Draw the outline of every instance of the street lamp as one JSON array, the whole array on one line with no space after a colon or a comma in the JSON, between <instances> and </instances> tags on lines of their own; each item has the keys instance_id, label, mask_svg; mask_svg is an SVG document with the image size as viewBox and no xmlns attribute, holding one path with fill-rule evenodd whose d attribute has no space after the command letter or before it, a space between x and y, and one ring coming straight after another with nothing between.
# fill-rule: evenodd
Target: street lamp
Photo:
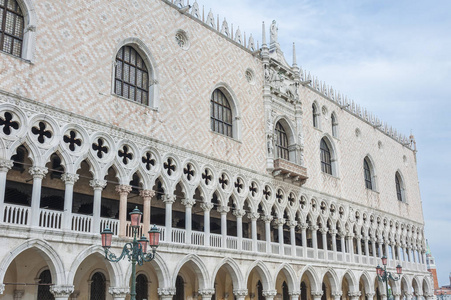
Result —
<instances>
[{"instance_id":1,"label":"street lamp","mask_svg":"<svg viewBox=\"0 0 451 300\"><path fill-rule=\"evenodd\" d=\"M388 257L384 256L380 259L382 260L383 268L378 265L376 268L377 277L379 281L384 282L385 282L387 299L388 299L389 295L388 290L389 292L388 286L388 282L390 279L394 281L400 280L400 276L396 277L392 276L391 272L388 272L386 267L387 263L387 258ZM399 263L396 267L396 271L398 275L402 275L402 267Z\"/></svg>"},{"instance_id":2,"label":"street lamp","mask_svg":"<svg viewBox=\"0 0 451 300\"><path fill-rule=\"evenodd\" d=\"M131 290L130 292L131 300L136 300L136 262L141 266L145 262L152 261L155 257L156 249L159 245L160 230L154 225L148 233L149 235L149 241L144 235L137 241L137 236L142 214L138 208L136 207L130 214L133 233L133 241L125 244L122 251L121 255L118 257L113 253L108 250L111 246L113 232L109 228L105 228L101 233L102 239L102 246L105 250L105 257L108 261L117 262L126 257L132 262L132 269ZM147 247L148 243L152 251L151 253L147 253Z\"/></svg>"}]
</instances>

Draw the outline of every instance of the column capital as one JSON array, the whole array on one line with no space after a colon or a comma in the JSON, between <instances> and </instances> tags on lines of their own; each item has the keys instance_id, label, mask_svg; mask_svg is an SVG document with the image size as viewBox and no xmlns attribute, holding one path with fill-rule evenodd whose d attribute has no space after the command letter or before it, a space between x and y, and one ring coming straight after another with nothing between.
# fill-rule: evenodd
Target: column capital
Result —
<instances>
[{"instance_id":1,"label":"column capital","mask_svg":"<svg viewBox=\"0 0 451 300\"><path fill-rule=\"evenodd\" d=\"M266 290L268 291L263 291L262 294L264 297L275 297L277 294L277 290Z\"/></svg>"},{"instance_id":2,"label":"column capital","mask_svg":"<svg viewBox=\"0 0 451 300\"><path fill-rule=\"evenodd\" d=\"M298 222L296 221L289 220L287 223L287 225L291 228L293 228L297 226Z\"/></svg>"},{"instance_id":3,"label":"column capital","mask_svg":"<svg viewBox=\"0 0 451 300\"><path fill-rule=\"evenodd\" d=\"M161 296L174 296L176 293L176 289L174 288L158 288L158 295Z\"/></svg>"},{"instance_id":4,"label":"column capital","mask_svg":"<svg viewBox=\"0 0 451 300\"><path fill-rule=\"evenodd\" d=\"M127 287L109 287L109 293L114 297L121 297L125 298L129 292L129 288Z\"/></svg>"},{"instance_id":5,"label":"column capital","mask_svg":"<svg viewBox=\"0 0 451 300\"><path fill-rule=\"evenodd\" d=\"M342 292L334 292L336 293L332 293L331 296L334 297L341 297L343 295Z\"/></svg>"},{"instance_id":6,"label":"column capital","mask_svg":"<svg viewBox=\"0 0 451 300\"><path fill-rule=\"evenodd\" d=\"M310 226L306 223L301 223L300 225L299 223L299 227L301 230L305 230Z\"/></svg>"},{"instance_id":7,"label":"column capital","mask_svg":"<svg viewBox=\"0 0 451 300\"><path fill-rule=\"evenodd\" d=\"M273 216L269 215L265 215L261 217L262 220L267 223L271 222L273 220Z\"/></svg>"},{"instance_id":8,"label":"column capital","mask_svg":"<svg viewBox=\"0 0 451 300\"><path fill-rule=\"evenodd\" d=\"M37 178L41 179L45 178L45 177L48 172L48 168L44 167L33 166L29 168L29 174L33 176L33 178Z\"/></svg>"},{"instance_id":9,"label":"column capital","mask_svg":"<svg viewBox=\"0 0 451 300\"><path fill-rule=\"evenodd\" d=\"M0 284L0 295L2 295L5 289L5 284L1 283Z\"/></svg>"},{"instance_id":10,"label":"column capital","mask_svg":"<svg viewBox=\"0 0 451 300\"><path fill-rule=\"evenodd\" d=\"M228 213L230 211L230 207L226 206L219 206L217 209L218 212L222 214Z\"/></svg>"},{"instance_id":11,"label":"column capital","mask_svg":"<svg viewBox=\"0 0 451 300\"><path fill-rule=\"evenodd\" d=\"M56 285L50 287L50 292L56 297L69 297L74 291L74 286L72 285L64 285L56 286Z\"/></svg>"},{"instance_id":12,"label":"column capital","mask_svg":"<svg viewBox=\"0 0 451 300\"><path fill-rule=\"evenodd\" d=\"M274 223L278 226L283 226L286 222L287 221L283 218L278 218L274 220Z\"/></svg>"},{"instance_id":13,"label":"column capital","mask_svg":"<svg viewBox=\"0 0 451 300\"><path fill-rule=\"evenodd\" d=\"M206 202L202 203L201 202L200 207L203 208L201 209L205 211L209 211L214 207L213 203L209 203Z\"/></svg>"},{"instance_id":14,"label":"column capital","mask_svg":"<svg viewBox=\"0 0 451 300\"><path fill-rule=\"evenodd\" d=\"M404 293L406 297L411 297L409 298L413 297L413 293L406 293L408 292ZM367 294L368 296L368 293Z\"/></svg>"},{"instance_id":15,"label":"column capital","mask_svg":"<svg viewBox=\"0 0 451 300\"><path fill-rule=\"evenodd\" d=\"M142 198L151 198L155 196L155 191L153 190L141 190L139 194Z\"/></svg>"},{"instance_id":16,"label":"column capital","mask_svg":"<svg viewBox=\"0 0 451 300\"><path fill-rule=\"evenodd\" d=\"M320 228L316 225L312 225L308 227L311 229L309 230L316 231Z\"/></svg>"},{"instance_id":17,"label":"column capital","mask_svg":"<svg viewBox=\"0 0 451 300\"><path fill-rule=\"evenodd\" d=\"M369 300L372 299L374 299L372 298L376 295L375 294L374 292L369 292L365 294L366 296Z\"/></svg>"},{"instance_id":18,"label":"column capital","mask_svg":"<svg viewBox=\"0 0 451 300\"><path fill-rule=\"evenodd\" d=\"M242 296L240 297L244 297L248 295L248 291L247 289L235 290L234 288L233 292L234 296L238 297Z\"/></svg>"},{"instance_id":19,"label":"column capital","mask_svg":"<svg viewBox=\"0 0 451 300\"><path fill-rule=\"evenodd\" d=\"M345 238L346 236L346 232L345 231L341 231L337 234L341 237L339 238Z\"/></svg>"},{"instance_id":20,"label":"column capital","mask_svg":"<svg viewBox=\"0 0 451 300\"><path fill-rule=\"evenodd\" d=\"M332 236L336 236L338 232L336 229L333 229L329 230L329 231Z\"/></svg>"},{"instance_id":21,"label":"column capital","mask_svg":"<svg viewBox=\"0 0 451 300\"><path fill-rule=\"evenodd\" d=\"M129 185L117 185L115 188L116 192L120 194L124 194L127 195L132 191L132 187Z\"/></svg>"},{"instance_id":22,"label":"column capital","mask_svg":"<svg viewBox=\"0 0 451 300\"><path fill-rule=\"evenodd\" d=\"M67 173L65 173L61 175L61 179L65 184L69 184L73 185L78 181L79 177L79 175L77 174Z\"/></svg>"},{"instance_id":23,"label":"column capital","mask_svg":"<svg viewBox=\"0 0 451 300\"><path fill-rule=\"evenodd\" d=\"M174 195L165 194L163 197L163 202L169 204L173 204L175 202L176 198L176 196Z\"/></svg>"},{"instance_id":24,"label":"column capital","mask_svg":"<svg viewBox=\"0 0 451 300\"><path fill-rule=\"evenodd\" d=\"M211 296L215 294L215 289L201 289L203 290L198 290L198 295L201 295L202 297L207 296Z\"/></svg>"},{"instance_id":25,"label":"column capital","mask_svg":"<svg viewBox=\"0 0 451 300\"><path fill-rule=\"evenodd\" d=\"M243 210L241 209L237 209L233 211L232 214L237 217L241 217L241 218L247 213Z\"/></svg>"},{"instance_id":26,"label":"column capital","mask_svg":"<svg viewBox=\"0 0 451 300\"><path fill-rule=\"evenodd\" d=\"M102 190L106 187L107 183L107 181L106 180L96 179L92 179L94 180L90 180L89 185L95 190Z\"/></svg>"},{"instance_id":27,"label":"column capital","mask_svg":"<svg viewBox=\"0 0 451 300\"><path fill-rule=\"evenodd\" d=\"M253 221L256 221L260 216L260 214L256 212L250 212L252 213L248 213L247 216L247 217Z\"/></svg>"},{"instance_id":28,"label":"column capital","mask_svg":"<svg viewBox=\"0 0 451 300\"><path fill-rule=\"evenodd\" d=\"M359 291L355 292L348 292L348 296L351 297L359 297L361 296L361 292Z\"/></svg>"},{"instance_id":29,"label":"column capital","mask_svg":"<svg viewBox=\"0 0 451 300\"><path fill-rule=\"evenodd\" d=\"M314 297L321 297L323 295L323 291L317 291L315 292L311 292L311 295Z\"/></svg>"},{"instance_id":30,"label":"column capital","mask_svg":"<svg viewBox=\"0 0 451 300\"><path fill-rule=\"evenodd\" d=\"M185 199L182 199L181 203L187 207L191 208L196 202L194 199L187 198L183 198Z\"/></svg>"},{"instance_id":31,"label":"column capital","mask_svg":"<svg viewBox=\"0 0 451 300\"><path fill-rule=\"evenodd\" d=\"M295 291L289 292L290 297L291 296L298 296L298 298L301 294L301 292L299 289L298 291Z\"/></svg>"},{"instance_id":32,"label":"column capital","mask_svg":"<svg viewBox=\"0 0 451 300\"><path fill-rule=\"evenodd\" d=\"M319 231L323 234L327 234L328 230L328 228L326 227L323 227L319 228Z\"/></svg>"},{"instance_id":33,"label":"column capital","mask_svg":"<svg viewBox=\"0 0 451 300\"><path fill-rule=\"evenodd\" d=\"M12 160L0 159L0 172L7 172L9 170L13 167L14 163Z\"/></svg>"}]
</instances>

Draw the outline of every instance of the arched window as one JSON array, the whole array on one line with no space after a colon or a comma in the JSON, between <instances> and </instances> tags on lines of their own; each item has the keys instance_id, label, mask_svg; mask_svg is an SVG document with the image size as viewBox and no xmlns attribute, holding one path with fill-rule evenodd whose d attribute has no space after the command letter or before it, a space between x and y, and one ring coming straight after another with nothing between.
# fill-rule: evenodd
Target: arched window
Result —
<instances>
[{"instance_id":1,"label":"arched window","mask_svg":"<svg viewBox=\"0 0 451 300\"><path fill-rule=\"evenodd\" d=\"M106 294L106 279L103 273L99 272L97 272L92 276L91 280L90 293L90 299L103 300L105 300Z\"/></svg>"},{"instance_id":2,"label":"arched window","mask_svg":"<svg viewBox=\"0 0 451 300\"><path fill-rule=\"evenodd\" d=\"M329 147L324 139L324 137L321 141L320 145L321 159L321 168L322 172L332 175L332 171L331 154Z\"/></svg>"},{"instance_id":3,"label":"arched window","mask_svg":"<svg viewBox=\"0 0 451 300\"><path fill-rule=\"evenodd\" d=\"M149 74L145 62L138 52L132 46L123 46L118 52L116 56L115 81L115 94L140 103L147 105L149 104L149 89L150 81Z\"/></svg>"},{"instance_id":4,"label":"arched window","mask_svg":"<svg viewBox=\"0 0 451 300\"><path fill-rule=\"evenodd\" d=\"M136 278L136 300L142 300L149 299L148 296L148 282L147 277L143 274L139 274Z\"/></svg>"},{"instance_id":5,"label":"arched window","mask_svg":"<svg viewBox=\"0 0 451 300\"><path fill-rule=\"evenodd\" d=\"M223 92L218 89L216 89L213 93L211 97L211 130L212 130L218 133L223 134L230 137L233 137L232 125L233 123L232 116L232 112L230 104Z\"/></svg>"},{"instance_id":6,"label":"arched window","mask_svg":"<svg viewBox=\"0 0 451 300\"><path fill-rule=\"evenodd\" d=\"M368 158L365 158L363 164L364 169L364 173L365 185L367 189L373 189L372 178L372 171L370 167L370 163L368 162Z\"/></svg>"},{"instance_id":7,"label":"arched window","mask_svg":"<svg viewBox=\"0 0 451 300\"><path fill-rule=\"evenodd\" d=\"M337 119L334 113L332 113L331 116L331 122L332 136L334 137L338 137L338 124Z\"/></svg>"},{"instance_id":8,"label":"arched window","mask_svg":"<svg viewBox=\"0 0 451 300\"><path fill-rule=\"evenodd\" d=\"M319 128L318 117L319 114L318 111L316 104L314 103L312 106L312 115L313 125L315 128Z\"/></svg>"},{"instance_id":9,"label":"arched window","mask_svg":"<svg viewBox=\"0 0 451 300\"><path fill-rule=\"evenodd\" d=\"M284 128L280 123L281 122L277 122L275 129L276 137L276 141L275 141L277 152L277 157L282 159L289 160L288 139L287 135Z\"/></svg>"},{"instance_id":10,"label":"arched window","mask_svg":"<svg viewBox=\"0 0 451 300\"><path fill-rule=\"evenodd\" d=\"M185 299L184 294L184 281L182 277L181 276L177 276L176 281L176 294L174 295L173 300L183 300Z\"/></svg>"},{"instance_id":11,"label":"arched window","mask_svg":"<svg viewBox=\"0 0 451 300\"><path fill-rule=\"evenodd\" d=\"M300 286L301 290L301 300L307 300L308 298L308 292L306 283L303 281L302 281Z\"/></svg>"},{"instance_id":12,"label":"arched window","mask_svg":"<svg viewBox=\"0 0 451 300\"><path fill-rule=\"evenodd\" d=\"M37 299L42 300L53 300L55 299L53 295L50 291L50 287L52 283L52 281L51 274L49 270L44 270L39 276Z\"/></svg>"},{"instance_id":13,"label":"arched window","mask_svg":"<svg viewBox=\"0 0 451 300\"><path fill-rule=\"evenodd\" d=\"M405 201L403 183L401 175L400 176L399 172L396 172L395 177L395 181L397 198L398 200L403 202Z\"/></svg>"},{"instance_id":14,"label":"arched window","mask_svg":"<svg viewBox=\"0 0 451 300\"><path fill-rule=\"evenodd\" d=\"M0 0L0 50L18 57L21 57L24 31L24 17L20 7L16 0Z\"/></svg>"}]
</instances>

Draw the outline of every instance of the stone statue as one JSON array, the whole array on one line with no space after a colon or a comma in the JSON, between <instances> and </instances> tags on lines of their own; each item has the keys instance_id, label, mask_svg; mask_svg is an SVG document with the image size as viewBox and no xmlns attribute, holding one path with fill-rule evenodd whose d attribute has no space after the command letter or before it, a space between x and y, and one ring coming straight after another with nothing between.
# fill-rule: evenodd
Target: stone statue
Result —
<instances>
[{"instance_id":1,"label":"stone statue","mask_svg":"<svg viewBox=\"0 0 451 300\"><path fill-rule=\"evenodd\" d=\"M270 27L270 42L273 43L277 43L278 37L278 28L274 19Z\"/></svg>"}]
</instances>

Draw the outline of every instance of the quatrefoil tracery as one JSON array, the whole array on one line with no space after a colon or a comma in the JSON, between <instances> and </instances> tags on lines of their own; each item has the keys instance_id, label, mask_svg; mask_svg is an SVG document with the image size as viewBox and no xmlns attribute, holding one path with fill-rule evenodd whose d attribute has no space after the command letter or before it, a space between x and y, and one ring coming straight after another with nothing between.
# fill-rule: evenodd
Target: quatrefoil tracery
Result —
<instances>
[{"instance_id":1,"label":"quatrefoil tracery","mask_svg":"<svg viewBox=\"0 0 451 300\"><path fill-rule=\"evenodd\" d=\"M92 145L92 149L97 152L97 156L100 158L103 158L104 153L107 154L108 152L108 147L104 146L105 143L103 139L102 138L98 138L97 143L93 143Z\"/></svg>"},{"instance_id":2,"label":"quatrefoil tracery","mask_svg":"<svg viewBox=\"0 0 451 300\"><path fill-rule=\"evenodd\" d=\"M223 190L228 186L229 182L227 175L226 175L223 173L219 179L219 183L221 186L221 187Z\"/></svg>"},{"instance_id":3,"label":"quatrefoil tracery","mask_svg":"<svg viewBox=\"0 0 451 300\"><path fill-rule=\"evenodd\" d=\"M4 117L0 117L0 126L4 126L3 129L4 134L9 135L11 134L11 129L17 130L18 128L19 130L19 123L15 121L12 121L13 117L13 115L9 112L5 112L4 115Z\"/></svg>"},{"instance_id":4,"label":"quatrefoil tracery","mask_svg":"<svg viewBox=\"0 0 451 300\"><path fill-rule=\"evenodd\" d=\"M173 159L169 158L168 157L167 162L164 163L163 166L169 176L171 176L174 171L175 173L176 168L176 164L175 166Z\"/></svg>"},{"instance_id":5,"label":"quatrefoil tracery","mask_svg":"<svg viewBox=\"0 0 451 300\"><path fill-rule=\"evenodd\" d=\"M257 188L257 184L254 182L252 182L249 187L249 190L252 196L255 197L255 195L256 195L258 191Z\"/></svg>"},{"instance_id":6,"label":"quatrefoil tracery","mask_svg":"<svg viewBox=\"0 0 451 300\"><path fill-rule=\"evenodd\" d=\"M71 151L75 151L77 145L79 148L82 144L82 140L77 138L77 132L73 130L71 130L68 134L63 137L63 141L68 144L70 145L68 146Z\"/></svg>"},{"instance_id":7,"label":"quatrefoil tracery","mask_svg":"<svg viewBox=\"0 0 451 300\"><path fill-rule=\"evenodd\" d=\"M188 181L191 181L192 178L194 178L195 172L194 168L191 163L190 165L189 162L183 170L184 175L185 174Z\"/></svg>"},{"instance_id":8,"label":"quatrefoil tracery","mask_svg":"<svg viewBox=\"0 0 451 300\"><path fill-rule=\"evenodd\" d=\"M132 160L133 158L133 154L130 150L128 146L124 145L121 150L118 151L118 155L121 159L122 157L122 162L126 165L128 164L129 160Z\"/></svg>"},{"instance_id":9,"label":"quatrefoil tracery","mask_svg":"<svg viewBox=\"0 0 451 300\"><path fill-rule=\"evenodd\" d=\"M240 192L242 191L244 187L244 183L242 179L238 177L235 183L234 184L235 187L238 193L242 193Z\"/></svg>"},{"instance_id":10,"label":"quatrefoil tracery","mask_svg":"<svg viewBox=\"0 0 451 300\"><path fill-rule=\"evenodd\" d=\"M205 169L204 173L202 173L202 178L207 186L208 185L209 185L212 179L212 173L209 169Z\"/></svg>"},{"instance_id":11,"label":"quatrefoil tracery","mask_svg":"<svg viewBox=\"0 0 451 300\"><path fill-rule=\"evenodd\" d=\"M142 158L142 162L145 166L145 167L149 172L154 165L155 167L156 162L152 153L151 152L147 152Z\"/></svg>"},{"instance_id":12,"label":"quatrefoil tracery","mask_svg":"<svg viewBox=\"0 0 451 300\"><path fill-rule=\"evenodd\" d=\"M45 138L49 139L52 137L52 133L51 131L46 129L47 128L47 124L46 123L41 121L41 122L38 123L38 126L34 126L31 130L34 135L37 135L37 139L39 143L44 144L45 140Z\"/></svg>"}]
</instances>

